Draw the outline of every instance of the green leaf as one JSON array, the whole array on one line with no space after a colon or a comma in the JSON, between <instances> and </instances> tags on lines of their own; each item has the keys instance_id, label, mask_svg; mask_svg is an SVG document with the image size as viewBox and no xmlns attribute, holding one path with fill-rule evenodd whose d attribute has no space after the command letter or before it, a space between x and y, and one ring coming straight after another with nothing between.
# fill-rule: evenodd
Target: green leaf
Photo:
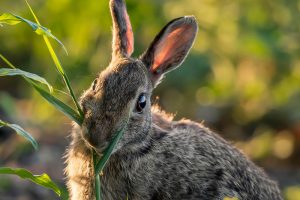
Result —
<instances>
[{"instance_id":1,"label":"green leaf","mask_svg":"<svg viewBox=\"0 0 300 200\"><path fill-rule=\"evenodd\" d=\"M38 147L38 145L35 139L27 132L21 127L19 125L15 124L10 124L5 122L1 120L0 121L0 129L2 126L6 126L16 131L16 133L22 136L32 144L35 149L39 148Z\"/></svg>"},{"instance_id":2,"label":"green leaf","mask_svg":"<svg viewBox=\"0 0 300 200\"><path fill-rule=\"evenodd\" d=\"M0 69L0 76L14 76L18 75L23 76L30 79L34 81L36 81L45 85L49 88L50 93L54 92L53 91L53 88L44 78L32 73L27 72L19 69L1 68Z\"/></svg>"},{"instance_id":3,"label":"green leaf","mask_svg":"<svg viewBox=\"0 0 300 200\"><path fill-rule=\"evenodd\" d=\"M1 15L0 16L0 24L4 24L13 25L20 24L18 23L23 22L29 25L33 30L35 32L39 35L41 35L49 37L53 39L60 44L66 53L68 54L68 53L65 47L62 42L55 37L51 32L51 30L47 28L35 23L20 16L9 13L5 13Z\"/></svg>"},{"instance_id":4,"label":"green leaf","mask_svg":"<svg viewBox=\"0 0 300 200\"><path fill-rule=\"evenodd\" d=\"M59 72L63 79L68 90L77 109L81 118L83 118L83 113L79 104L76 98L70 83L69 79L62 66L60 61L53 48L48 38L44 36L43 37L43 38L51 56L56 68ZM26 3L29 9L37 24L40 25L40 23L38 19L30 5L27 0L25 0Z\"/></svg>"},{"instance_id":5,"label":"green leaf","mask_svg":"<svg viewBox=\"0 0 300 200\"><path fill-rule=\"evenodd\" d=\"M23 179L26 179L31 181L35 183L44 187L52 190L59 196L61 195L61 191L59 187L54 183L48 175L44 173L41 175L34 175L30 172L25 169L19 168L11 169L13 168L2 167L4 168L0 168L0 174L5 174L16 175Z\"/></svg>"},{"instance_id":6,"label":"green leaf","mask_svg":"<svg viewBox=\"0 0 300 200\"><path fill-rule=\"evenodd\" d=\"M0 24L16 25L17 24L21 22L21 21L11 14L7 13L3 13L5 14L0 15Z\"/></svg>"},{"instance_id":7,"label":"green leaf","mask_svg":"<svg viewBox=\"0 0 300 200\"><path fill-rule=\"evenodd\" d=\"M33 86L40 94L41 95L51 104L56 108L59 110L72 120L76 122L79 125L81 125L83 121L83 117L82 117L74 110L69 106L64 103L51 94L47 92L47 91L35 84L33 84Z\"/></svg>"},{"instance_id":8,"label":"green leaf","mask_svg":"<svg viewBox=\"0 0 300 200\"><path fill-rule=\"evenodd\" d=\"M69 106L64 103L54 96L47 91L38 84L25 76L23 76L25 80L33 86L39 93L42 97L43 97L51 104L56 108L62 112L68 117L72 120L73 120L79 125L81 125L83 120L83 116L81 115L80 115ZM15 69L17 68L2 55L0 53L0 58L2 58L4 62L8 64L11 68Z\"/></svg>"}]
</instances>

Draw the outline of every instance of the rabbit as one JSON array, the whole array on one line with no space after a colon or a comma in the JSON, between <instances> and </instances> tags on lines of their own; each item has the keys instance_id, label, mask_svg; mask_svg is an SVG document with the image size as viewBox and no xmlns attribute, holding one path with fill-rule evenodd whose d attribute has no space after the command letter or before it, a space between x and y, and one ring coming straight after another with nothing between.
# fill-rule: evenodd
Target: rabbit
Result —
<instances>
[{"instance_id":1,"label":"rabbit","mask_svg":"<svg viewBox=\"0 0 300 200\"><path fill-rule=\"evenodd\" d=\"M195 17L191 16L180 17L169 22L158 34L145 52L137 59L130 57L133 51L134 44L133 33L124 0L110 0L110 7L113 23L112 60L108 67L98 75L90 87L83 94L80 101L84 115L82 127L74 124L71 136L72 140L66 154L66 167L67 185L71 200L95 200L95 175L93 163L93 151L101 157L117 130L124 129L124 135L117 144L101 176L101 197L105 200L191 200L195 199L208 200L222 200L228 198L243 200L278 200L282 199L277 183L270 179L263 170L258 167L236 148L202 124L185 119L174 121L172 115L166 113L157 106L151 106L150 98L153 90L161 81L165 74L177 68L185 59L196 38L198 27Z\"/></svg>"}]
</instances>

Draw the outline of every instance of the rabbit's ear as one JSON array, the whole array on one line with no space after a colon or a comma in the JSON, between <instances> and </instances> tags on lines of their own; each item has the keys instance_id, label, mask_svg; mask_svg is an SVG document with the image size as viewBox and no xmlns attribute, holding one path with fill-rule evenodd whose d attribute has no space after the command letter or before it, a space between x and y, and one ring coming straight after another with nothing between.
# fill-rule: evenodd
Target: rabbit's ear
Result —
<instances>
[{"instance_id":1,"label":"rabbit's ear","mask_svg":"<svg viewBox=\"0 0 300 200\"><path fill-rule=\"evenodd\" d=\"M173 20L166 25L155 38L148 49L141 57L141 59L149 70L151 74L153 80L153 84L156 86L165 73L170 71L174 69L178 66L183 62L191 47L193 43L198 30L198 26L196 20L193 16L187 16L179 18Z\"/></svg>"},{"instance_id":2,"label":"rabbit's ear","mask_svg":"<svg viewBox=\"0 0 300 200\"><path fill-rule=\"evenodd\" d=\"M111 13L113 20L113 51L113 56L123 56L128 57L132 54L134 46L134 41L132 29L129 16L128 17L126 6L124 0L110 0L110 7Z\"/></svg>"}]
</instances>

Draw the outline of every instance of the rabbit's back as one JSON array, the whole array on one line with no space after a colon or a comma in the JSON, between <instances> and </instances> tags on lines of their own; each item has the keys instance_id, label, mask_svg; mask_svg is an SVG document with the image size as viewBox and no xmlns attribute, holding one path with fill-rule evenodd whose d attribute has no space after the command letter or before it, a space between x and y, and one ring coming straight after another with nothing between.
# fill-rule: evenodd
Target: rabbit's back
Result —
<instances>
[{"instance_id":1,"label":"rabbit's back","mask_svg":"<svg viewBox=\"0 0 300 200\"><path fill-rule=\"evenodd\" d=\"M174 123L171 118L162 113L153 112L153 127L148 141L143 141L143 145L134 152L126 153L121 150L113 156L104 173L103 182L104 186L103 191L107 191L108 195L116 194L107 199L121 199L122 196L127 196L131 199L199 199L203 200L216 199L223 199L226 197L236 197L239 199L253 199L274 200L281 199L279 190L275 182L271 181L263 171L254 165L251 161L247 160L243 154L223 139L200 124L187 120L182 120ZM118 195L116 191L122 191Z\"/></svg>"}]
</instances>

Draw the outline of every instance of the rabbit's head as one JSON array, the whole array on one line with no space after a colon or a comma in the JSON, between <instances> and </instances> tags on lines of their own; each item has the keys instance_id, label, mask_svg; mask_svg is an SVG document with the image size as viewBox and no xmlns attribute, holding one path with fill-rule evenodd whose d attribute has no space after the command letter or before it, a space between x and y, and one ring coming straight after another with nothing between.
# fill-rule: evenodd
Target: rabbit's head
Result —
<instances>
[{"instance_id":1,"label":"rabbit's head","mask_svg":"<svg viewBox=\"0 0 300 200\"><path fill-rule=\"evenodd\" d=\"M133 51L134 43L134 39L129 17L126 10L126 6L123 0L110 0L110 7L113 20L113 25L112 60L108 67L98 75L89 89L82 96L81 103L84 114L84 121L82 131L82 136L85 141L98 152L104 151L117 129L124 128L125 132L117 148L134 146L141 143L147 136L151 126L151 107L150 98L153 88L155 88L166 73L174 69L182 63L193 43L198 29L195 18L191 16L183 17L175 19L168 23L155 38L148 49L138 60L130 57Z\"/></svg>"}]
</instances>

